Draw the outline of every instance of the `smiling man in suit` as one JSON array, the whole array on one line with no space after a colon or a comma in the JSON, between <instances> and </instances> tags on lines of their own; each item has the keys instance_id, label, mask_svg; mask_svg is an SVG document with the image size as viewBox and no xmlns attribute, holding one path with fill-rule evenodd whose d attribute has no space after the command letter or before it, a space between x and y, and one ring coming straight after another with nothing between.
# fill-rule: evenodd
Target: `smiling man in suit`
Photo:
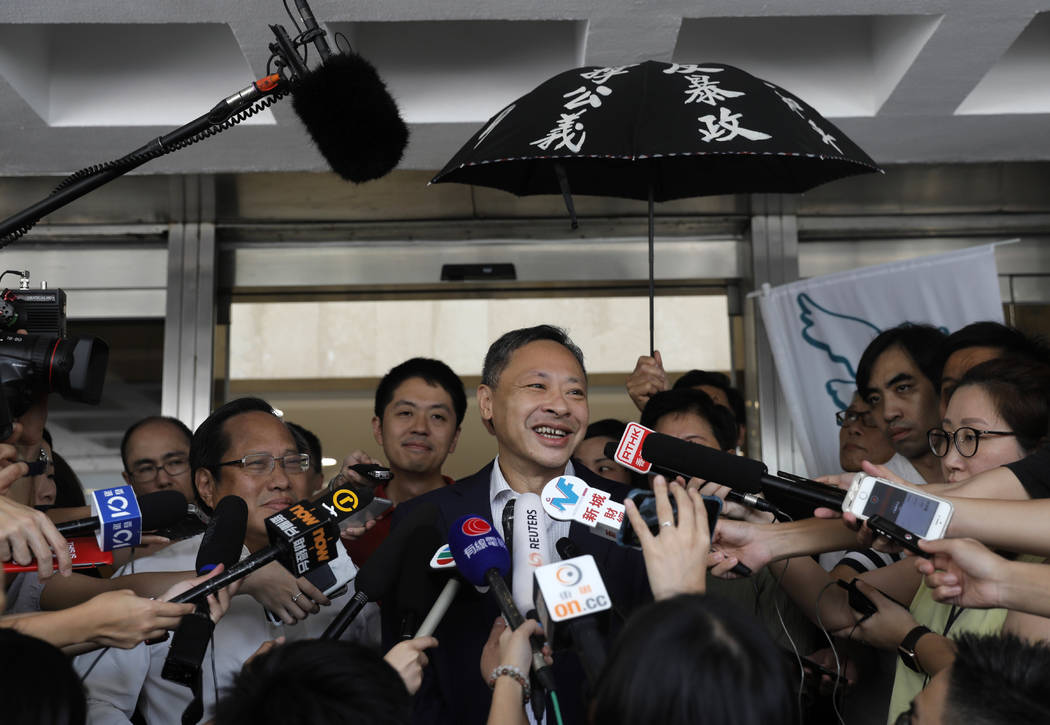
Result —
<instances>
[{"instance_id":1,"label":"smiling man in suit","mask_svg":"<svg viewBox=\"0 0 1050 725\"><path fill-rule=\"evenodd\" d=\"M587 382L582 353L561 328L544 325L508 332L491 345L486 356L477 395L482 422L497 441L498 457L476 474L403 504L396 513L393 526L419 501L431 501L440 509L439 527L444 534L455 519L466 514L479 515L499 524L507 503L526 491L540 495L547 482L562 475L574 475L622 502L628 487L599 477L569 458L585 433L588 421ZM458 597L435 634L441 644L431 655L431 662L416 700L415 723L485 723L491 696L478 672L482 650L499 610L490 598L469 588ZM549 521L549 540L553 543L567 536L586 554L594 555L616 610L622 614L651 599L640 551L622 548L587 531L580 523ZM554 652L554 672L564 722L584 722L583 673L576 656L569 650ZM546 722L554 723L554 716L548 712ZM385 611L384 618L397 614Z\"/></svg>"}]
</instances>

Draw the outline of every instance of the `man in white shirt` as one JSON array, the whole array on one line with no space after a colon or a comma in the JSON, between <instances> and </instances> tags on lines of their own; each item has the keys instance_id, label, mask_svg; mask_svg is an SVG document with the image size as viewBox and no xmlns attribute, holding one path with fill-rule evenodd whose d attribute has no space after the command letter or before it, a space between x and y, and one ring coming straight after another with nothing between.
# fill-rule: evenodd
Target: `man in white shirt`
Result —
<instances>
[{"instance_id":1,"label":"man in white shirt","mask_svg":"<svg viewBox=\"0 0 1050 725\"><path fill-rule=\"evenodd\" d=\"M881 332L866 348L857 367L857 389L872 408L874 417L884 429L896 454L884 465L905 480L917 483L937 483L942 481L940 459L934 456L927 439L927 431L939 425L941 416L938 391L942 372L946 334L933 326L905 323Z\"/></svg>"},{"instance_id":2,"label":"man in white shirt","mask_svg":"<svg viewBox=\"0 0 1050 725\"><path fill-rule=\"evenodd\" d=\"M582 353L560 328L542 325L508 332L491 345L486 356L477 397L482 422L496 439L498 454L495 460L473 475L403 503L394 514L393 529L418 503L431 501L439 510L438 528L444 532L458 517L468 514L485 517L500 531L505 506L525 491L540 494L548 481L563 475L578 476L595 489L609 493L614 500L622 501L629 488L602 478L570 460L571 454L585 433L588 421L587 382ZM415 699L414 723L418 725L479 725L487 720L491 694L478 675L478 663L498 610L491 597L478 595L472 587L465 587L434 633L443 646L433 651L422 686ZM592 533L579 522L548 521L548 539L553 543L566 537L584 553L594 556L610 597L620 613L629 614L633 608L652 599L639 551L625 548ZM579 686L585 677L577 657L569 650L554 652L554 673L564 722L585 722L586 713ZM554 722L553 712L546 712L546 723Z\"/></svg>"},{"instance_id":3,"label":"man in white shirt","mask_svg":"<svg viewBox=\"0 0 1050 725\"><path fill-rule=\"evenodd\" d=\"M293 435L264 400L246 398L233 401L217 409L195 432L190 451L193 479L202 501L212 509L224 496L235 495L247 501L248 514L245 538L245 556L269 545L265 519L308 496L307 459L298 453ZM151 645L142 644L130 650L112 650L80 656L74 663L87 688L90 724L128 723L137 703L149 725L177 724L193 696L189 688L163 679L161 673L168 651L168 642ZM202 664L204 720L209 718L220 690L227 686L246 660L265 641L281 636L291 639L319 636L353 592L352 585L348 593L332 600L330 608L293 626L271 624L262 606L249 596L235 596L226 615L217 625ZM136 572L193 570L201 535L171 545L136 564ZM343 636L369 644L377 644L378 610L370 603ZM314 603L297 602L312 611L319 609ZM293 600L308 596L300 591Z\"/></svg>"}]
</instances>

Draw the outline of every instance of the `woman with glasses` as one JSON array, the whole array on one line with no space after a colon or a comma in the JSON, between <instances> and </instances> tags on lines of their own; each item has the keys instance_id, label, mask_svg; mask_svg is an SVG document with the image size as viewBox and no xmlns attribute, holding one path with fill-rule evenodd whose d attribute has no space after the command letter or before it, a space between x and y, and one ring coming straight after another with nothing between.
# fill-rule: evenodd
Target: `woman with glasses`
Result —
<instances>
[{"instance_id":1,"label":"woman with glasses","mask_svg":"<svg viewBox=\"0 0 1050 725\"><path fill-rule=\"evenodd\" d=\"M1025 635L1050 636L1050 621L1003 610L966 610L934 602L911 560L905 559L894 564L857 575L859 589L877 606L878 613L864 617L850 606L847 592L835 585L835 579L806 556L771 565L774 576L782 577L782 586L815 623L833 635L858 640L878 649L902 652L897 661L888 719L892 724L922 688L929 675L950 664L955 653L950 639L964 632L995 633L1005 629ZM948 481L957 481L1024 458L1045 439L1050 423L1050 368L1042 364L1013 359L1002 359L985 362L971 369L960 381L949 402L942 425L928 433L934 455L941 457ZM916 654L906 658L905 650Z\"/></svg>"},{"instance_id":2,"label":"woman with glasses","mask_svg":"<svg viewBox=\"0 0 1050 725\"><path fill-rule=\"evenodd\" d=\"M956 482L1021 459L1033 452L1046 437L1050 423L1050 367L1018 359L998 359L979 364L966 373L950 396L941 427L927 431L931 449L941 460L946 482ZM886 610L857 625L860 638L873 644L907 641L915 657L909 660L914 668L908 666L903 658L898 661L890 709L890 722L905 709L933 675L953 662L955 649L952 641L963 633L984 634L1008 632L1035 639L1050 637L1050 620L1003 609L966 609L936 602L926 584L920 582L906 614L891 603ZM897 566L915 566L909 560Z\"/></svg>"}]
</instances>

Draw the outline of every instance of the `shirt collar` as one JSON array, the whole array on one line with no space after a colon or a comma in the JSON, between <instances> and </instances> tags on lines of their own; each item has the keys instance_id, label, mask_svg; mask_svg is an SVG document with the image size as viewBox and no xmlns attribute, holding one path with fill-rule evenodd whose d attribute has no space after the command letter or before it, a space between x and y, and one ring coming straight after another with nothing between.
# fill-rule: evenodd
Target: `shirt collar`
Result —
<instances>
[{"instance_id":1,"label":"shirt collar","mask_svg":"<svg viewBox=\"0 0 1050 725\"><path fill-rule=\"evenodd\" d=\"M517 497L519 493L513 490L503 474L499 465L498 454L493 463L493 469L490 478L490 503L503 502ZM566 464L563 475L575 476L575 471L571 459Z\"/></svg>"}]
</instances>

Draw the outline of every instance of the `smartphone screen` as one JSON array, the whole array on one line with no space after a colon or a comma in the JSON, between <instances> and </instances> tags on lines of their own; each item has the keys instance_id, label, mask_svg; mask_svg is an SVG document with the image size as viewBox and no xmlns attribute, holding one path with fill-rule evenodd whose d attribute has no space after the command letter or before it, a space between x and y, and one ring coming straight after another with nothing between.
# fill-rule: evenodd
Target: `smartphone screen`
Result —
<instances>
[{"instance_id":1,"label":"smartphone screen","mask_svg":"<svg viewBox=\"0 0 1050 725\"><path fill-rule=\"evenodd\" d=\"M867 518L877 515L919 536L924 536L929 529L940 502L903 489L887 485L879 481L874 481L862 515Z\"/></svg>"}]
</instances>

